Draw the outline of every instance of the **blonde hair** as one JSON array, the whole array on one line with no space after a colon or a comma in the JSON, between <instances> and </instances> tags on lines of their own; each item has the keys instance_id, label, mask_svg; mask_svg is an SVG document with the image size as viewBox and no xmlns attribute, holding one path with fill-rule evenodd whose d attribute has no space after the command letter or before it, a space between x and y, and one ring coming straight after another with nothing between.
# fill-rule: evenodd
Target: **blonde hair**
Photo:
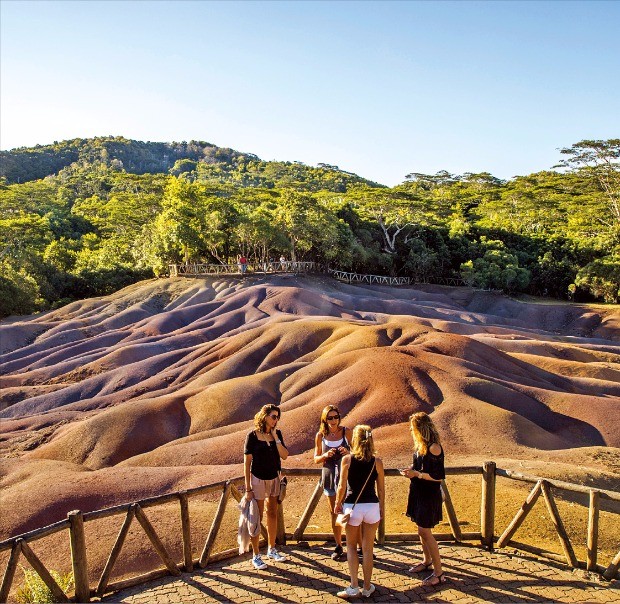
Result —
<instances>
[{"instance_id":1,"label":"blonde hair","mask_svg":"<svg viewBox=\"0 0 620 604\"><path fill-rule=\"evenodd\" d=\"M351 447L351 452L352 456L361 461L369 461L376 453L370 425L358 425L353 429Z\"/></svg>"},{"instance_id":2,"label":"blonde hair","mask_svg":"<svg viewBox=\"0 0 620 604\"><path fill-rule=\"evenodd\" d=\"M338 408L334 405L327 405L323 410L321 414L320 425L319 432L325 436L329 435L329 428L327 420L327 417L331 411L336 411L340 417L340 412ZM340 426L340 418L338 421L338 426Z\"/></svg>"},{"instance_id":3,"label":"blonde hair","mask_svg":"<svg viewBox=\"0 0 620 604\"><path fill-rule=\"evenodd\" d=\"M424 412L420 412L413 414L410 418L410 425L415 448L421 455L425 455L432 444L441 444L439 434L432 420L428 414Z\"/></svg>"},{"instance_id":4,"label":"blonde hair","mask_svg":"<svg viewBox=\"0 0 620 604\"><path fill-rule=\"evenodd\" d=\"M279 419L281 416L281 410L277 405L273 404L266 404L258 411L254 417L254 421L255 429L260 432L266 432L266 419L269 414L273 411L277 411Z\"/></svg>"}]
</instances>

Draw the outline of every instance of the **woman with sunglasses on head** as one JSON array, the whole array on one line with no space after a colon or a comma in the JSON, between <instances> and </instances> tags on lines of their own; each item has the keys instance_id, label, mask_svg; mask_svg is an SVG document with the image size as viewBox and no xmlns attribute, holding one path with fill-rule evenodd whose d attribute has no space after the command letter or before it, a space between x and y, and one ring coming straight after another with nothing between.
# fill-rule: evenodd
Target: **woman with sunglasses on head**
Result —
<instances>
[{"instance_id":1,"label":"woman with sunglasses on head","mask_svg":"<svg viewBox=\"0 0 620 604\"><path fill-rule=\"evenodd\" d=\"M244 470L246 497L256 499L258 505L261 522L267 499L267 510L268 558L278 562L286 560L285 556L276 550L275 543L277 528L277 520L278 498L280 491L280 482L281 460L288 458L288 450L284 444L281 432L276 427L281 415L279 407L273 404L268 404L263 406L254 418L255 430L249 433L245 441L244 456ZM267 567L259 553L259 535L252 538L252 546L253 554L252 563L255 569L261 570Z\"/></svg>"},{"instance_id":2,"label":"woman with sunglasses on head","mask_svg":"<svg viewBox=\"0 0 620 604\"><path fill-rule=\"evenodd\" d=\"M432 566L434 572L423 580L423 585L436 586L446 582L437 542L432 533L432 528L442 520L442 505L441 482L445 477L444 454L437 429L429 415L423 412L417 412L410 417L410 426L414 444L414 452L413 463L411 467L400 471L402 475L411 480L406 515L418 525L418 531L423 551L423 560L410 568L408 572L417 573L426 571Z\"/></svg>"},{"instance_id":3,"label":"woman with sunglasses on head","mask_svg":"<svg viewBox=\"0 0 620 604\"><path fill-rule=\"evenodd\" d=\"M342 457L349 453L352 433L350 429L340 425L341 416L337 407L333 405L328 405L322 410L319 432L316 433L314 459L315 463L323 465L322 476L322 484L329 507L332 529L337 546L331 556L335 560L341 560L345 556L342 545L342 527L336 523L337 515L334 511L335 501Z\"/></svg>"},{"instance_id":4,"label":"woman with sunglasses on head","mask_svg":"<svg viewBox=\"0 0 620 604\"><path fill-rule=\"evenodd\" d=\"M362 596L369 597L375 591L375 587L371 582L373 567L373 551L375 535L380 521L384 514L385 487L384 482L384 470L382 460L376 456L370 425L358 425L352 430L351 453L342 459L341 472L336 499L335 513L351 513L350 518L346 525L346 536L347 544L357 544L361 534L363 557L362 567L363 571L363 587L360 591L358 582L359 560L355 547L347 547L347 558L351 579L350 586L336 594L340 597L345 598Z\"/></svg>"}]
</instances>

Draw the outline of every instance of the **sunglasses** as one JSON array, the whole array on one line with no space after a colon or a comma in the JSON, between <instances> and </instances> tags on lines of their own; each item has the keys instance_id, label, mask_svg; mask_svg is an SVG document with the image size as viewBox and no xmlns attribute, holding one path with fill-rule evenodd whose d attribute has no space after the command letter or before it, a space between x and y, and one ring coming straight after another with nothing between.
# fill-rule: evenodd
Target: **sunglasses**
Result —
<instances>
[{"instance_id":1,"label":"sunglasses","mask_svg":"<svg viewBox=\"0 0 620 604\"><path fill-rule=\"evenodd\" d=\"M272 414L269 416L271 419L278 420L280 419L280 416L276 414Z\"/></svg>"},{"instance_id":2,"label":"sunglasses","mask_svg":"<svg viewBox=\"0 0 620 604\"><path fill-rule=\"evenodd\" d=\"M327 421L330 421L340 419L340 415L335 415L331 416L327 416Z\"/></svg>"}]
</instances>

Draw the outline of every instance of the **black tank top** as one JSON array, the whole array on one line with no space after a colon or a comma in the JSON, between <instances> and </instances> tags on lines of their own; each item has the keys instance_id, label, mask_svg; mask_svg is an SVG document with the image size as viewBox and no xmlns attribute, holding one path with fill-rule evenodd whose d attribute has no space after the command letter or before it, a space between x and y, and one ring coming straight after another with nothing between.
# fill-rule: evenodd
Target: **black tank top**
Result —
<instances>
[{"instance_id":1,"label":"black tank top","mask_svg":"<svg viewBox=\"0 0 620 604\"><path fill-rule=\"evenodd\" d=\"M355 503L357 498L358 503L379 503L375 488L377 476L377 470L373 466L375 462L374 456L367 462L359 460L352 456L347 481L347 495L344 501L346 503ZM372 467L372 473L364 489L358 499L361 490L369 475Z\"/></svg>"}]
</instances>

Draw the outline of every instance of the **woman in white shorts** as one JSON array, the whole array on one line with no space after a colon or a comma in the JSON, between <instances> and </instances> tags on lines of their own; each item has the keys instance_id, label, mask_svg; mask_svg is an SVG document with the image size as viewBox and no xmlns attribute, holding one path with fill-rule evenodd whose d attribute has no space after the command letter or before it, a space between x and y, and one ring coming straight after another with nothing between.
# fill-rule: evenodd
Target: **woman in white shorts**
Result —
<instances>
[{"instance_id":1,"label":"woman in white shorts","mask_svg":"<svg viewBox=\"0 0 620 604\"><path fill-rule=\"evenodd\" d=\"M352 431L351 454L343 457L335 508L336 513L351 511L351 517L346 527L346 540L348 544L358 542L361 538L363 557L363 587L360 591L358 582L359 560L355 547L347 547L347 558L351 579L350 586L336 594L344 598L361 596L368 597L375 591L375 587L371 582L373 567L373 547L377 529L384 512L385 489L384 484L384 470L382 460L375 456L375 452L371 429L369 425L358 425Z\"/></svg>"}]
</instances>

